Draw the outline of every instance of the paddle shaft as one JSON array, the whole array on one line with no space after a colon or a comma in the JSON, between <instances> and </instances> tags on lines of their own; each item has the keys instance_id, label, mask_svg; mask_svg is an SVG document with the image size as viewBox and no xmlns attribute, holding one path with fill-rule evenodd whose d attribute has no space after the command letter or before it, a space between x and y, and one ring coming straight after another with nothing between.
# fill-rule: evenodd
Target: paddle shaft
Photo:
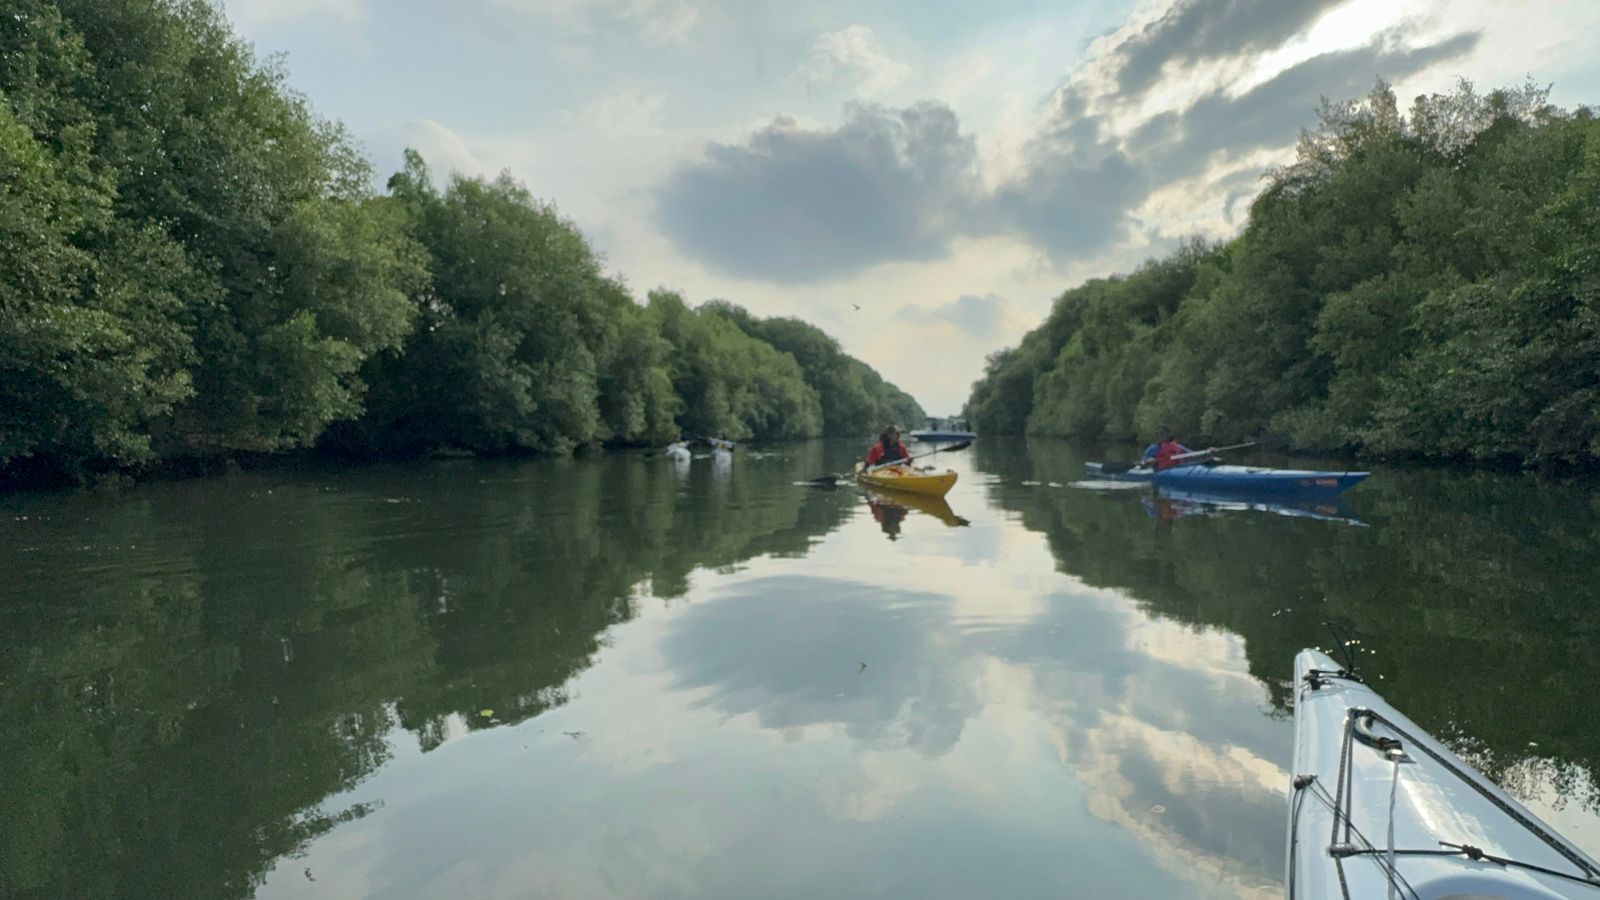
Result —
<instances>
[{"instance_id":1,"label":"paddle shaft","mask_svg":"<svg viewBox=\"0 0 1600 900\"><path fill-rule=\"evenodd\" d=\"M1239 444L1208 448L1204 450L1194 451L1176 455L1168 458L1169 463L1175 463L1183 460L1201 458L1213 455L1220 452L1250 447L1258 445L1261 441L1252 441ZM1134 469L1151 467L1155 463L1154 458L1123 466L1106 466L1101 469L1109 474L1118 474L1130 471Z\"/></svg>"},{"instance_id":2,"label":"paddle shaft","mask_svg":"<svg viewBox=\"0 0 1600 900\"><path fill-rule=\"evenodd\" d=\"M1239 449L1255 446L1261 442L1251 441L1239 444L1208 448L1204 450L1190 452L1169 457L1169 461L1174 461L1192 458L1209 456L1224 451Z\"/></svg>"}]
</instances>

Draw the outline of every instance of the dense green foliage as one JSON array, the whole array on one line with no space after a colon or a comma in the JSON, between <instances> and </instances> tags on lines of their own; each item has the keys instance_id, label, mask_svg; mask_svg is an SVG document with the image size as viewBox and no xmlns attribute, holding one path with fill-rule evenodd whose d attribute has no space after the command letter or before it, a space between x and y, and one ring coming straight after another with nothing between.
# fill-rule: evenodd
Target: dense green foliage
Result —
<instances>
[{"instance_id":1,"label":"dense green foliage","mask_svg":"<svg viewBox=\"0 0 1600 900\"><path fill-rule=\"evenodd\" d=\"M823 434L849 436L871 431L886 423L919 424L926 414L911 396L885 381L870 367L844 353L838 342L816 327L797 319L781 317L757 319L744 310L724 301L706 303L703 309L731 321L744 333L795 357L807 383L816 389L821 403Z\"/></svg>"},{"instance_id":2,"label":"dense green foliage","mask_svg":"<svg viewBox=\"0 0 1600 900\"><path fill-rule=\"evenodd\" d=\"M1325 105L1319 130L1302 136L1297 162L1273 173L1241 236L1222 247L1192 244L1127 276L1092 281L1062 294L1046 322L1014 348L992 356L969 401L967 414L981 431L1121 438L1145 434L1162 421L1195 440L1240 438L1267 429L1287 432L1300 447L1429 457L1592 465L1600 460L1600 147L1600 123L1587 108L1570 114L1547 105L1544 92L1528 87L1480 96L1465 82L1450 94L1420 97L1403 117L1388 86L1380 83L1365 102Z\"/></svg>"},{"instance_id":3,"label":"dense green foliage","mask_svg":"<svg viewBox=\"0 0 1600 900\"><path fill-rule=\"evenodd\" d=\"M17 0L0 19L0 448L0 478L71 477L181 458L335 445L341 450L391 454L435 450L566 452L582 446L663 441L681 429L745 439L867 432L881 420L921 415L914 403L819 333L790 341L791 325L689 310L662 300L643 306L603 266L576 227L511 180L456 179L439 191L415 154L380 196L369 166L339 126L317 118L274 66L261 64L205 0ZM830 353L799 360L819 338Z\"/></svg>"}]
</instances>

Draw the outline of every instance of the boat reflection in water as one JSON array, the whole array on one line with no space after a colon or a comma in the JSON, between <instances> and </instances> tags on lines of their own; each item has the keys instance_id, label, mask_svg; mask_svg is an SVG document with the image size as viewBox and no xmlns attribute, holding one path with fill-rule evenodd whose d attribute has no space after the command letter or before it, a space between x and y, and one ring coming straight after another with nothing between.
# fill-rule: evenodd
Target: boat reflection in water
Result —
<instances>
[{"instance_id":1,"label":"boat reflection in water","mask_svg":"<svg viewBox=\"0 0 1600 900\"><path fill-rule=\"evenodd\" d=\"M902 523L910 511L915 510L933 517L951 527L963 527L971 524L968 520L955 514L943 497L872 487L863 487L867 504L873 516L890 540L898 540Z\"/></svg>"},{"instance_id":2,"label":"boat reflection in water","mask_svg":"<svg viewBox=\"0 0 1600 900\"><path fill-rule=\"evenodd\" d=\"M1163 522L1170 522L1188 516L1214 516L1250 512L1261 512L1296 518L1306 518L1363 527L1368 525L1355 516L1341 498L1322 495L1298 496L1293 494L1262 497L1181 490L1162 487L1141 498L1146 514Z\"/></svg>"}]
</instances>

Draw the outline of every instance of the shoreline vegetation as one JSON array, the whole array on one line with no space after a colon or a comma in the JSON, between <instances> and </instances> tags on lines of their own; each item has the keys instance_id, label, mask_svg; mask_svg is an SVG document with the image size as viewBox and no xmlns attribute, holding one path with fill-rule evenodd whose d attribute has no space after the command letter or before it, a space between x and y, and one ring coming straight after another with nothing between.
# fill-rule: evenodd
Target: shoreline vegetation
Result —
<instances>
[{"instance_id":1,"label":"shoreline vegetation","mask_svg":"<svg viewBox=\"0 0 1600 900\"><path fill-rule=\"evenodd\" d=\"M1230 443L1268 433L1284 436L1293 450L1361 457L1561 470L1600 470L1600 123L1590 107L1568 112L1549 105L1546 91L1531 84L1481 95L1463 80L1449 93L1419 97L1404 116L1390 87L1381 81L1364 101L1324 103L1317 130L1302 133L1294 162L1269 173L1240 236L1220 244L1192 240L1130 274L1088 281L1061 294L1046 320L1015 347L992 354L963 411L979 432L1134 441L1166 422L1189 443Z\"/></svg>"},{"instance_id":2,"label":"shoreline vegetation","mask_svg":"<svg viewBox=\"0 0 1600 900\"><path fill-rule=\"evenodd\" d=\"M692 307L674 291L652 290L642 304L591 248L576 225L513 179L452 178L439 188L415 151L379 193L370 164L340 125L318 117L275 62L264 63L205 0L17 0L0 19L0 454L0 488L58 486L158 472L210 471L266 457L324 451L343 457L399 458L438 452L564 454L587 448L662 445L679 433L770 440L871 433L885 421L916 422L924 416L918 403L813 325L789 318L760 319L724 300Z\"/></svg>"}]
</instances>

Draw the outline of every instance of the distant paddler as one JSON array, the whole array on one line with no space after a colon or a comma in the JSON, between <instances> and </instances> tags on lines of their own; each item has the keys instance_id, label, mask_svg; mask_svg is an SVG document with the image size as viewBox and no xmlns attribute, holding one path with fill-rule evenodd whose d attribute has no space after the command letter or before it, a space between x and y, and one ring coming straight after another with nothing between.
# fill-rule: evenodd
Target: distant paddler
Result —
<instances>
[{"instance_id":1,"label":"distant paddler","mask_svg":"<svg viewBox=\"0 0 1600 900\"><path fill-rule=\"evenodd\" d=\"M866 462L867 468L903 462L910 459L911 453L900 440L900 432L896 425L890 424L880 434L878 442L873 445L868 454Z\"/></svg>"},{"instance_id":2,"label":"distant paddler","mask_svg":"<svg viewBox=\"0 0 1600 900\"><path fill-rule=\"evenodd\" d=\"M1152 466L1159 471L1187 462L1176 458L1193 453L1190 449L1175 440L1171 429L1165 425L1158 425L1155 434L1155 442L1149 445L1144 452L1141 462L1141 466Z\"/></svg>"}]
</instances>

